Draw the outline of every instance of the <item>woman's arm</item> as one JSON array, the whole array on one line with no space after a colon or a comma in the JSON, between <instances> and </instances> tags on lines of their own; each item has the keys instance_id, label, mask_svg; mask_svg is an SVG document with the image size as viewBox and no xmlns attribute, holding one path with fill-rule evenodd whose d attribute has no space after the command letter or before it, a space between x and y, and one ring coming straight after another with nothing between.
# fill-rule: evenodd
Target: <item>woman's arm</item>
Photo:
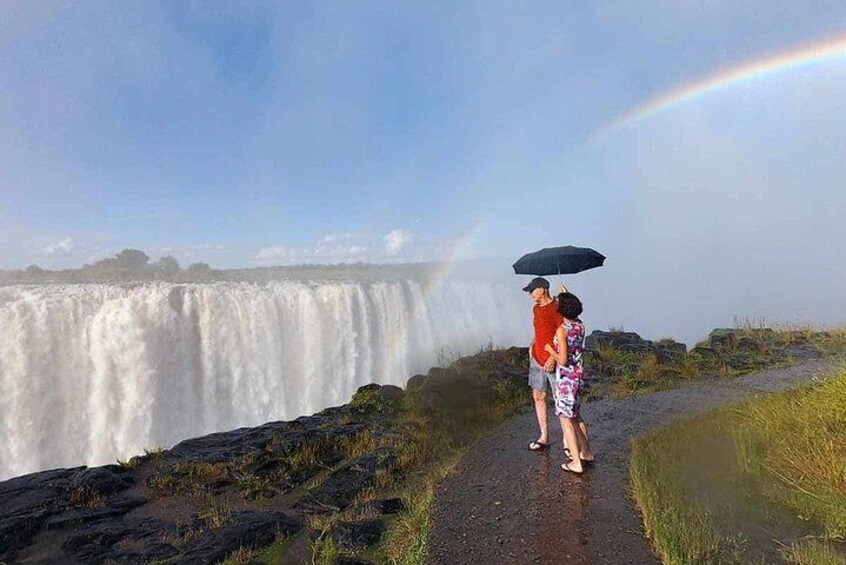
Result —
<instances>
[{"instance_id":1,"label":"woman's arm","mask_svg":"<svg viewBox=\"0 0 846 565\"><path fill-rule=\"evenodd\" d=\"M567 348L566 334L563 327L559 327L556 332L556 336L560 351L556 352L554 348L550 344L546 344L545 349L556 362L560 365L566 365L568 353Z\"/></svg>"}]
</instances>

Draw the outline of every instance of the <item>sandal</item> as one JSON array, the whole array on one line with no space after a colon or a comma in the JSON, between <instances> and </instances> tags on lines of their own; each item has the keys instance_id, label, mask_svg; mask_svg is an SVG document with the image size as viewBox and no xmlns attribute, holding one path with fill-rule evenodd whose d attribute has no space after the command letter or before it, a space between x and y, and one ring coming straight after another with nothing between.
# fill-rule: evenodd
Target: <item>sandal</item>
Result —
<instances>
[{"instance_id":1,"label":"sandal","mask_svg":"<svg viewBox=\"0 0 846 565\"><path fill-rule=\"evenodd\" d=\"M572 460L573 458L570 451L568 447L564 447L563 449L565 457L569 460Z\"/></svg>"},{"instance_id":2,"label":"sandal","mask_svg":"<svg viewBox=\"0 0 846 565\"><path fill-rule=\"evenodd\" d=\"M584 470L580 471L577 471L569 466L571 462L566 462L561 465L561 468L565 471L569 472L576 475L582 475L584 472Z\"/></svg>"},{"instance_id":3,"label":"sandal","mask_svg":"<svg viewBox=\"0 0 846 565\"><path fill-rule=\"evenodd\" d=\"M527 448L531 451L542 451L549 448L549 443L544 443L537 441L532 441Z\"/></svg>"}]
</instances>

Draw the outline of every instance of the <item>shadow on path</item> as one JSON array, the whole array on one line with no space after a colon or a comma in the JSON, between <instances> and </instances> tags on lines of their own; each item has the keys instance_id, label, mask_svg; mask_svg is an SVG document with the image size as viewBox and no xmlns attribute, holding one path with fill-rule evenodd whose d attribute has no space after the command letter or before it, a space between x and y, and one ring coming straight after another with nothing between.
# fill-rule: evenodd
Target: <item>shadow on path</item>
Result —
<instances>
[{"instance_id":1,"label":"shadow on path","mask_svg":"<svg viewBox=\"0 0 846 565\"><path fill-rule=\"evenodd\" d=\"M813 360L786 369L768 370L736 378L702 381L677 389L617 400L602 400L583 407L598 462L582 476L571 475L559 468L564 459L558 422L550 422L551 437L557 442L545 453L531 453L525 446L538 435L534 412L514 417L476 445L459 464L458 470L439 485L432 511L432 526L429 544L429 562L435 564L611 563L658 564L643 534L639 515L627 496L629 452L632 438L652 428L695 415L725 403L739 401L760 392L770 392L801 385L834 366L831 361Z\"/></svg>"}]
</instances>

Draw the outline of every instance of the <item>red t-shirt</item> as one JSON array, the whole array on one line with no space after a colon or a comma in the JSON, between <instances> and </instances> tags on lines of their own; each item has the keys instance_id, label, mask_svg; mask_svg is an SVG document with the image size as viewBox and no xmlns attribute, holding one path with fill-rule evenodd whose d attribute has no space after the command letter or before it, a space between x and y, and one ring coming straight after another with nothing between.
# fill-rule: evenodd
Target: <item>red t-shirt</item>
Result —
<instances>
[{"instance_id":1,"label":"red t-shirt","mask_svg":"<svg viewBox=\"0 0 846 565\"><path fill-rule=\"evenodd\" d=\"M540 306L536 304L533 309L534 341L532 352L534 358L542 367L546 362L550 355L545 349L546 344L553 345L553 339L558 328L563 322L563 317L558 311L558 303L554 300L545 306Z\"/></svg>"}]
</instances>

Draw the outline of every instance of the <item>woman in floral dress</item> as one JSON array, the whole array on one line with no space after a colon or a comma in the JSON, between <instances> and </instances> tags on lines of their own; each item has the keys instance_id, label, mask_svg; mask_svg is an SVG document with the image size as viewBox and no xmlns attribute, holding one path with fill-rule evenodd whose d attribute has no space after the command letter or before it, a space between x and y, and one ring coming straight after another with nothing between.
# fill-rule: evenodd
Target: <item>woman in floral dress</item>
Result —
<instances>
[{"instance_id":1,"label":"woman in floral dress","mask_svg":"<svg viewBox=\"0 0 846 565\"><path fill-rule=\"evenodd\" d=\"M558 310L565 320L557 330L552 346L547 345L546 349L556 361L555 384L553 392L556 413L559 417L564 435L565 445L570 446L570 460L561 465L565 471L579 474L583 472L586 465L592 464L594 458L589 445L586 425L580 415L581 398L584 391L584 371L582 357L584 346L585 331L583 323L579 318L583 310L582 303L573 293L564 292L558 295Z\"/></svg>"}]
</instances>

